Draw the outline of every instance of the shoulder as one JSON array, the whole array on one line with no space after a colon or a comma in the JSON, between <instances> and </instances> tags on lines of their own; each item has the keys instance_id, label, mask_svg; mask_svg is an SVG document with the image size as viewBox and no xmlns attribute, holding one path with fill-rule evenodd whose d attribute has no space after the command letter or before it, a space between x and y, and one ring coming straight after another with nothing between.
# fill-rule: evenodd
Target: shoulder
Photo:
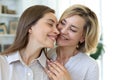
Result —
<instances>
[{"instance_id":1,"label":"shoulder","mask_svg":"<svg viewBox=\"0 0 120 80\"><path fill-rule=\"evenodd\" d=\"M99 67L97 61L92 58L89 56L86 58L86 65L88 66L87 69L86 74L85 72L86 75L85 80L99 80Z\"/></svg>"},{"instance_id":2,"label":"shoulder","mask_svg":"<svg viewBox=\"0 0 120 80\"><path fill-rule=\"evenodd\" d=\"M4 55L0 55L0 64L4 63L5 61L6 63L6 60Z\"/></svg>"},{"instance_id":3,"label":"shoulder","mask_svg":"<svg viewBox=\"0 0 120 80\"><path fill-rule=\"evenodd\" d=\"M7 64L7 61L4 55L0 55L0 67L5 67L3 66Z\"/></svg>"},{"instance_id":4,"label":"shoulder","mask_svg":"<svg viewBox=\"0 0 120 80\"><path fill-rule=\"evenodd\" d=\"M93 65L97 65L97 61L96 60L92 58L88 55L84 53L80 53L79 56L82 58L80 60L83 62L87 63L85 64Z\"/></svg>"},{"instance_id":5,"label":"shoulder","mask_svg":"<svg viewBox=\"0 0 120 80\"><path fill-rule=\"evenodd\" d=\"M98 66L97 61L92 58L91 57L84 53L79 52L79 53L74 56L70 58L67 64L67 65L71 66L69 65L74 66L74 65L78 66L79 69L83 69L88 70L88 68L92 67L93 69L94 66Z\"/></svg>"},{"instance_id":6,"label":"shoulder","mask_svg":"<svg viewBox=\"0 0 120 80\"><path fill-rule=\"evenodd\" d=\"M19 55L18 54L18 52L13 52L13 53L5 55L0 55L0 64L4 66L6 65L10 65L8 64L13 60L17 58L15 56Z\"/></svg>"},{"instance_id":7,"label":"shoulder","mask_svg":"<svg viewBox=\"0 0 120 80\"><path fill-rule=\"evenodd\" d=\"M91 57L87 55L85 58L86 60L86 64L88 64L88 71L92 72L90 71L94 72L97 71L97 73L99 69L98 64L98 62L94 59Z\"/></svg>"},{"instance_id":8,"label":"shoulder","mask_svg":"<svg viewBox=\"0 0 120 80\"><path fill-rule=\"evenodd\" d=\"M99 69L97 61L92 58L88 55L84 53L80 53L74 57L77 57L75 58L74 59L74 63L72 59L71 64L73 67L71 67L71 69L75 68L73 69L77 71L71 71L75 74L75 73L80 75L77 75L85 78L83 79L86 80L98 80L99 78Z\"/></svg>"},{"instance_id":9,"label":"shoulder","mask_svg":"<svg viewBox=\"0 0 120 80\"><path fill-rule=\"evenodd\" d=\"M89 70L93 70L94 69L98 70L98 65L97 61L92 58L88 55L84 53L80 53L78 54L74 57L75 58L70 61L75 65L79 67L79 69L85 70L85 72Z\"/></svg>"},{"instance_id":10,"label":"shoulder","mask_svg":"<svg viewBox=\"0 0 120 80\"><path fill-rule=\"evenodd\" d=\"M86 80L88 79L91 80L98 80L99 78L99 67L97 61L89 56L90 55L84 54L83 53L84 58L83 56L83 64L86 64L83 66L86 66L86 74L85 72L86 76L86 78L85 76Z\"/></svg>"},{"instance_id":11,"label":"shoulder","mask_svg":"<svg viewBox=\"0 0 120 80\"><path fill-rule=\"evenodd\" d=\"M8 80L9 70L9 66L7 61L4 55L0 55L0 80Z\"/></svg>"},{"instance_id":12,"label":"shoulder","mask_svg":"<svg viewBox=\"0 0 120 80\"><path fill-rule=\"evenodd\" d=\"M4 55L0 55L0 70L1 72L4 71L7 69L8 65L8 63ZM1 70L2 70L3 71L1 71Z\"/></svg>"}]
</instances>

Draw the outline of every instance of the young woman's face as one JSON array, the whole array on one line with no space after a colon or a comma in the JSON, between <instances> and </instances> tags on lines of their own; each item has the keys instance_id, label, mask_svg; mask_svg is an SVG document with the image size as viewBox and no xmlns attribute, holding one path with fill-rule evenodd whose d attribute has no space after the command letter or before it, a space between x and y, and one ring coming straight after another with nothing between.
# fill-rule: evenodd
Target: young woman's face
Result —
<instances>
[{"instance_id":1,"label":"young woman's face","mask_svg":"<svg viewBox=\"0 0 120 80\"><path fill-rule=\"evenodd\" d=\"M57 39L57 45L62 46L75 46L76 47L79 41L82 42L84 41L83 32L83 27L85 24L85 20L81 17L77 15L75 15L70 17L69 17L61 21L58 25L58 29L60 32L60 34Z\"/></svg>"},{"instance_id":2,"label":"young woman's face","mask_svg":"<svg viewBox=\"0 0 120 80\"><path fill-rule=\"evenodd\" d=\"M56 40L57 36L59 33L59 32L56 27L57 23L58 23L56 18L54 14L52 13L49 13L45 14L43 18L39 19L36 24L31 27L31 29L29 29L30 37L31 40L37 42L38 45L40 45L40 47L46 47L50 48L54 47L54 43Z\"/></svg>"}]
</instances>

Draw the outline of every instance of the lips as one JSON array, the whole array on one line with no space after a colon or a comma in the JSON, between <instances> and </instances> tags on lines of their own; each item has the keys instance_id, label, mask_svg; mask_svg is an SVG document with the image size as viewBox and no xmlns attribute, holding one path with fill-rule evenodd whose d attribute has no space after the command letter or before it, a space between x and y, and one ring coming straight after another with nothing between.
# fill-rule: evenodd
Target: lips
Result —
<instances>
[{"instance_id":1,"label":"lips","mask_svg":"<svg viewBox=\"0 0 120 80\"><path fill-rule=\"evenodd\" d=\"M55 42L57 37L56 35L48 35L48 36L51 40Z\"/></svg>"},{"instance_id":2,"label":"lips","mask_svg":"<svg viewBox=\"0 0 120 80\"><path fill-rule=\"evenodd\" d=\"M58 38L62 40L68 40L68 37L67 37L63 35L59 35L59 37Z\"/></svg>"}]
</instances>

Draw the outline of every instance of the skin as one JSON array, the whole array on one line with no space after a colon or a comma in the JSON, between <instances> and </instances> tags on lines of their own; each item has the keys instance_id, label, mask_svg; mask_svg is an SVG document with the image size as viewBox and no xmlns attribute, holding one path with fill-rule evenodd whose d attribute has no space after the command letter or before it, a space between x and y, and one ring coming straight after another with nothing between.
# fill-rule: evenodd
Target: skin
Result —
<instances>
[{"instance_id":1,"label":"skin","mask_svg":"<svg viewBox=\"0 0 120 80\"><path fill-rule=\"evenodd\" d=\"M57 20L54 14L52 13L48 13L44 15L43 18L39 19L36 24L35 24L30 28L28 32L29 32L29 41L26 48L23 49L19 52L21 52L21 56L24 62L28 65L29 65L32 60L38 58L40 56L40 52L42 48L49 47L47 48L52 48L54 47L54 43L56 39L58 34L59 34L59 32L56 27L57 23Z\"/></svg>"},{"instance_id":2,"label":"skin","mask_svg":"<svg viewBox=\"0 0 120 80\"><path fill-rule=\"evenodd\" d=\"M82 41L83 43L84 39L82 35L83 27L85 23L84 19L83 19L77 15L75 15L73 16L63 20L59 23L58 28L60 32L60 34L58 38L57 39L57 45L61 46L70 47L71 46L72 47L76 47L76 46L80 40L81 43Z\"/></svg>"},{"instance_id":3,"label":"skin","mask_svg":"<svg viewBox=\"0 0 120 80\"><path fill-rule=\"evenodd\" d=\"M83 27L85 24L85 20L81 17L77 15L73 15L73 16L67 18L61 21L58 25L58 29L60 32L60 33L57 39L57 46L58 44L57 51L57 57L56 61L50 61L48 62L48 66L49 70L47 72L51 80L72 80L68 71L67 70L64 66L65 64L70 58L71 57L77 54L78 52L78 50L76 49L78 42L83 42L85 40L83 34Z\"/></svg>"}]
</instances>

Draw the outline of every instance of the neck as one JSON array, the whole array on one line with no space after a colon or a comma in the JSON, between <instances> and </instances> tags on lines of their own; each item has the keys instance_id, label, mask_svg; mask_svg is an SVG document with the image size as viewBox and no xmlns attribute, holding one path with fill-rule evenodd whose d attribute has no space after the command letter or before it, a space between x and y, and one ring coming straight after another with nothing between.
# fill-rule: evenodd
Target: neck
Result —
<instances>
[{"instance_id":1,"label":"neck","mask_svg":"<svg viewBox=\"0 0 120 80\"><path fill-rule=\"evenodd\" d=\"M41 54L40 55L41 49L36 49L28 47L26 47L26 48L20 51L22 60L26 63L25 64L29 65L31 62L33 60L39 57Z\"/></svg>"},{"instance_id":2,"label":"neck","mask_svg":"<svg viewBox=\"0 0 120 80\"><path fill-rule=\"evenodd\" d=\"M57 59L60 63L64 65L70 58L71 57L77 54L78 52L76 49L76 47L58 47L57 50Z\"/></svg>"}]
</instances>

